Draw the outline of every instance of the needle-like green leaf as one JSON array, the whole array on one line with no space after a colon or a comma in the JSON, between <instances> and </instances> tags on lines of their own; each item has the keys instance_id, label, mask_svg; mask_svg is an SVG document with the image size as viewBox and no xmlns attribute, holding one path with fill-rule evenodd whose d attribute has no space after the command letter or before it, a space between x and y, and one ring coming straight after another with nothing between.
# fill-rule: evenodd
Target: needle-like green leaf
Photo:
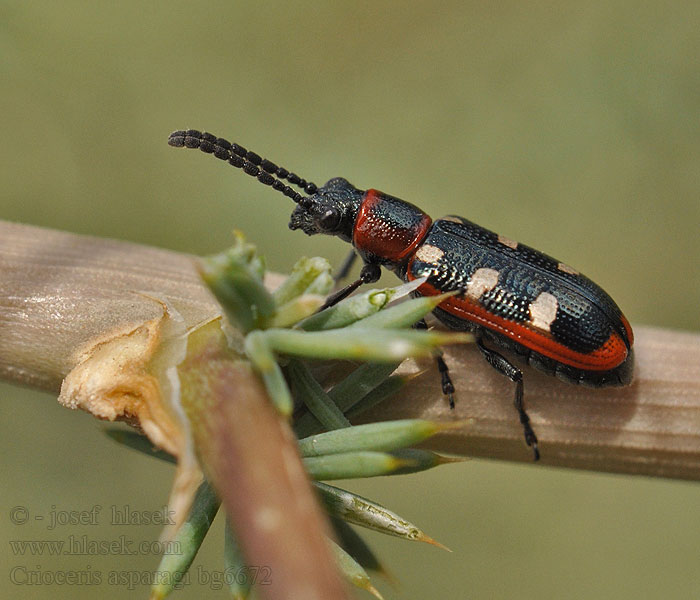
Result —
<instances>
[{"instance_id":1,"label":"needle-like green leaf","mask_svg":"<svg viewBox=\"0 0 700 600\"><path fill-rule=\"evenodd\" d=\"M369 576L361 565L349 554L334 542L330 542L332 546L332 550L341 573L355 586L370 592L380 600L384 597L376 590L372 584Z\"/></svg>"},{"instance_id":2,"label":"needle-like green leaf","mask_svg":"<svg viewBox=\"0 0 700 600\"><path fill-rule=\"evenodd\" d=\"M200 265L201 275L205 282L222 305L230 321L236 324L246 333L255 329L265 328L275 314L276 306L272 297L264 287L262 279L255 276L249 264L241 260L240 255L234 249L220 254L202 259Z\"/></svg>"},{"instance_id":3,"label":"needle-like green leaf","mask_svg":"<svg viewBox=\"0 0 700 600\"><path fill-rule=\"evenodd\" d=\"M395 450L416 444L430 437L440 430L451 426L425 420L415 419L406 419L361 425L314 435L303 439L299 441L300 451L303 457L318 456L367 450L372 451L388 451Z\"/></svg>"},{"instance_id":4,"label":"needle-like green leaf","mask_svg":"<svg viewBox=\"0 0 700 600\"><path fill-rule=\"evenodd\" d=\"M436 296L429 296L416 298L400 303L378 312L352 324L347 328L366 328L393 329L410 327L428 314L439 304L449 297L454 295L458 292L449 292Z\"/></svg>"},{"instance_id":5,"label":"needle-like green leaf","mask_svg":"<svg viewBox=\"0 0 700 600\"><path fill-rule=\"evenodd\" d=\"M425 331L392 331L390 335L385 331L352 326L343 329L317 332L310 332L282 329L270 329L264 332L269 348L277 352L296 356L331 359L344 359L381 362L391 362L411 356L425 356L431 354L434 349L444 344L473 341L473 335L462 332Z\"/></svg>"},{"instance_id":6,"label":"needle-like green leaf","mask_svg":"<svg viewBox=\"0 0 700 600\"><path fill-rule=\"evenodd\" d=\"M445 547L428 536L414 524L379 504L363 497L342 489L318 481L313 483L319 492L322 502L331 515L349 522L390 535L413 541L421 541L444 548Z\"/></svg>"},{"instance_id":7,"label":"needle-like green leaf","mask_svg":"<svg viewBox=\"0 0 700 600\"><path fill-rule=\"evenodd\" d=\"M269 396L278 411L283 415L287 416L291 414L293 407L293 402L281 369L269 345L266 332L258 331L253 331L246 336L244 346L246 354L261 375ZM286 330L274 330L278 331L288 331Z\"/></svg>"},{"instance_id":8,"label":"needle-like green leaf","mask_svg":"<svg viewBox=\"0 0 700 600\"><path fill-rule=\"evenodd\" d=\"M177 463L176 459L170 454L162 450L155 448L146 436L135 431L126 430L116 427L105 427L104 432L113 440L120 444L128 447L148 456L156 458L172 463Z\"/></svg>"},{"instance_id":9,"label":"needle-like green leaf","mask_svg":"<svg viewBox=\"0 0 700 600\"><path fill-rule=\"evenodd\" d=\"M414 473L430 469L445 464L457 462L463 462L469 459L458 457L449 457L441 455L431 451L411 448L407 448L394 451L391 454L398 458L403 459L410 463L405 466L401 467L391 474L400 475Z\"/></svg>"},{"instance_id":10,"label":"needle-like green leaf","mask_svg":"<svg viewBox=\"0 0 700 600\"><path fill-rule=\"evenodd\" d=\"M392 375L362 397L362 399L347 410L347 416L350 420L366 411L375 406L395 393L405 385L409 378L397 375Z\"/></svg>"},{"instance_id":11,"label":"needle-like green leaf","mask_svg":"<svg viewBox=\"0 0 700 600\"><path fill-rule=\"evenodd\" d=\"M340 410L343 414L356 404L365 404L365 398L369 398L367 402L375 403L394 391L401 386L386 386L384 390L388 393L383 395L382 390L378 390L376 394L372 393L374 389L379 388L400 363L398 361L391 363L368 363L361 365L328 392L328 396ZM299 437L304 437L330 428L324 428L312 414L307 413L300 416L294 426L295 431Z\"/></svg>"},{"instance_id":12,"label":"needle-like green leaf","mask_svg":"<svg viewBox=\"0 0 700 600\"><path fill-rule=\"evenodd\" d=\"M301 398L311 413L326 430L333 430L350 427L350 423L313 377L306 366L298 360L291 360L286 369L297 398Z\"/></svg>"},{"instance_id":13,"label":"needle-like green leaf","mask_svg":"<svg viewBox=\"0 0 700 600\"><path fill-rule=\"evenodd\" d=\"M237 541L232 531L228 516L227 515L224 536L224 565L227 576L227 581L231 595L234 600L247 600L250 595L253 582Z\"/></svg>"},{"instance_id":14,"label":"needle-like green leaf","mask_svg":"<svg viewBox=\"0 0 700 600\"><path fill-rule=\"evenodd\" d=\"M220 503L213 489L205 480L198 489L187 519L177 532L170 546L177 550L170 554L164 554L156 572L156 582L151 589L150 600L160 600L164 598L177 588L182 578L186 574L200 547L218 510Z\"/></svg>"},{"instance_id":15,"label":"needle-like green leaf","mask_svg":"<svg viewBox=\"0 0 700 600\"><path fill-rule=\"evenodd\" d=\"M314 294L304 294L278 307L276 313L269 323L269 327L280 328L290 327L293 325L315 313L322 314L317 312L325 302L325 296Z\"/></svg>"},{"instance_id":16,"label":"needle-like green leaf","mask_svg":"<svg viewBox=\"0 0 700 600\"><path fill-rule=\"evenodd\" d=\"M329 391L329 395L342 412L346 412L366 395L383 383L400 364L400 360L387 363L368 363L361 365Z\"/></svg>"},{"instance_id":17,"label":"needle-like green leaf","mask_svg":"<svg viewBox=\"0 0 700 600\"><path fill-rule=\"evenodd\" d=\"M310 476L317 480L327 480L361 478L387 475L395 472L400 469L415 466L410 458L400 458L387 453L363 451L305 458L303 462Z\"/></svg>"},{"instance_id":18,"label":"needle-like green leaf","mask_svg":"<svg viewBox=\"0 0 700 600\"><path fill-rule=\"evenodd\" d=\"M420 282L412 282L398 286L380 289L375 289L359 294L354 295L308 318L299 324L299 328L308 331L326 330L344 327L356 322L376 313L382 309L390 302L400 299L416 289Z\"/></svg>"},{"instance_id":19,"label":"needle-like green leaf","mask_svg":"<svg viewBox=\"0 0 700 600\"><path fill-rule=\"evenodd\" d=\"M358 533L347 523L343 520L334 516L330 516L330 521L340 545L349 554L365 569L381 573L388 577L388 572L368 545Z\"/></svg>"},{"instance_id":20,"label":"needle-like green leaf","mask_svg":"<svg viewBox=\"0 0 700 600\"><path fill-rule=\"evenodd\" d=\"M303 257L293 266L291 274L272 294L277 306L281 306L304 294L327 295L332 288L333 282L330 263L324 258L318 257L307 258Z\"/></svg>"}]
</instances>

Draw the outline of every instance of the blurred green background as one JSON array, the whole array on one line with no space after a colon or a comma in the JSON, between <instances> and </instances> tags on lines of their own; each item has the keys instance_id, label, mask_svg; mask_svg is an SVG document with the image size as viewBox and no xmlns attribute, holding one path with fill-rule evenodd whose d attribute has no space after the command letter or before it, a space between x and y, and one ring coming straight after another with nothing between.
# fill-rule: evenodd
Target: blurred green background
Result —
<instances>
[{"instance_id":1,"label":"blurred green background","mask_svg":"<svg viewBox=\"0 0 700 600\"><path fill-rule=\"evenodd\" d=\"M132 2L5 2L0 3L0 108L2 122L0 218L199 253L213 252L229 244L231 228L241 228L265 253L272 268L285 271L301 254L321 254L338 263L347 249L335 239L312 239L286 229L291 203L215 160L166 146L169 131L189 127L205 129L239 142L318 183L342 175L361 188L376 187L418 204L435 217L454 212L553 255L589 274L614 296L632 322L698 331L700 186L700 4L681 2L362 2L344 3ZM350 488L394 508L454 550L453 554L368 534L400 586L377 582L387 598L687 598L700 596L700 485L689 483L582 473L474 460L423 475L349 484ZM157 510L167 499L173 469L114 446L91 417L62 409L47 395L0 384L3 486L0 492L1 598L146 598L148 587L108 583L109 570L137 575L156 569L158 556L20 556L7 541L69 538L157 540L160 528L110 526L109 506L129 504L134 510ZM174 598L227 597L202 581L221 567L221 522L197 558L190 584ZM10 524L10 507L26 506L31 515L88 508L103 505L100 524L47 530L47 523ZM9 573L18 565L49 576L58 570L101 571L103 586L15 585Z\"/></svg>"}]
</instances>

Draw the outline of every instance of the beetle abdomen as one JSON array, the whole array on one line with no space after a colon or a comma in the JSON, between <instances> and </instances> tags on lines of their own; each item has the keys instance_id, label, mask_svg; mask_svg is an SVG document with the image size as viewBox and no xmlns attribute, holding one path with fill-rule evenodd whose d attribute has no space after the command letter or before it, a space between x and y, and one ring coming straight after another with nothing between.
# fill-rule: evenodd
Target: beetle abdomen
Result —
<instances>
[{"instance_id":1,"label":"beetle abdomen","mask_svg":"<svg viewBox=\"0 0 700 600\"><path fill-rule=\"evenodd\" d=\"M406 268L405 278L409 281L426 275L429 280L417 290L421 295L432 295L455 289L465 290L463 296L452 297L440 305L435 315L452 328L489 331L487 338L519 354L535 367L573 382L594 385L621 385L631 380L631 328L615 303L599 286L569 267L542 253L503 237L458 217L449 217L435 222Z\"/></svg>"}]
</instances>

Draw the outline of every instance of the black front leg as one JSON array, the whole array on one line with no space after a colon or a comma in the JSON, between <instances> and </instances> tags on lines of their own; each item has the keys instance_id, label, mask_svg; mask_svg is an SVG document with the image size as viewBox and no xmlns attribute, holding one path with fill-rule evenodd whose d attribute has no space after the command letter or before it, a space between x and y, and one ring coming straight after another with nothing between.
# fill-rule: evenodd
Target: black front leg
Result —
<instances>
[{"instance_id":1,"label":"black front leg","mask_svg":"<svg viewBox=\"0 0 700 600\"><path fill-rule=\"evenodd\" d=\"M360 278L347 286L329 296L324 304L319 310L320 311L330 307L336 304L351 294L363 284L373 283L379 280L381 273L381 269L378 264L366 263L363 267L360 274Z\"/></svg>"},{"instance_id":2,"label":"black front leg","mask_svg":"<svg viewBox=\"0 0 700 600\"><path fill-rule=\"evenodd\" d=\"M527 445L532 447L535 461L539 460L540 456L538 448L538 439L530 424L530 419L524 407L523 400L523 377L522 372L499 353L484 346L483 341L480 337L477 341L478 347L484 357L491 366L495 368L498 372L507 377L516 384L514 404L519 416L520 422L523 427L524 435Z\"/></svg>"}]
</instances>

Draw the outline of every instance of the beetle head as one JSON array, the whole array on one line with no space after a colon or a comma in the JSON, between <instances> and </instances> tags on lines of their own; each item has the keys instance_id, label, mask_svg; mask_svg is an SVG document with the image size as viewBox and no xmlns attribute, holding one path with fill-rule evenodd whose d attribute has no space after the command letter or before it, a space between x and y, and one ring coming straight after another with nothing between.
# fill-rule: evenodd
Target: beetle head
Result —
<instances>
[{"instance_id":1,"label":"beetle head","mask_svg":"<svg viewBox=\"0 0 700 600\"><path fill-rule=\"evenodd\" d=\"M300 229L309 236L320 233L337 236L346 241L351 242L354 224L363 196L363 192L355 188L346 180L342 178L335 178L330 180L313 194L301 199L292 213L289 225L290 229Z\"/></svg>"}]
</instances>

